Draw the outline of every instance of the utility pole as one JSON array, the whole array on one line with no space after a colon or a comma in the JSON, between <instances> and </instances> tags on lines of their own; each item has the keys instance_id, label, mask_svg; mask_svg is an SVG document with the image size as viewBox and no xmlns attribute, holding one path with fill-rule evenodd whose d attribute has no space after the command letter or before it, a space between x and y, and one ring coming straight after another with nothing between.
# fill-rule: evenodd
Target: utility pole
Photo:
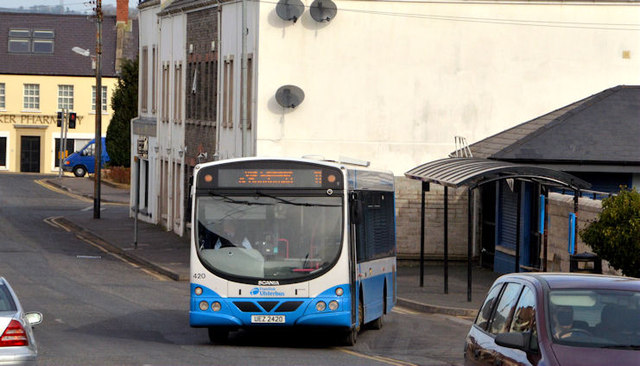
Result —
<instances>
[{"instance_id":1,"label":"utility pole","mask_svg":"<svg viewBox=\"0 0 640 366\"><path fill-rule=\"evenodd\" d=\"M247 37L248 33L247 22L247 0L242 0L242 44L241 67L241 98L240 102L241 108L242 143L242 156L245 157L249 155L248 151L247 130L247 90L248 86L247 84L248 80L247 53Z\"/></svg>"},{"instance_id":2,"label":"utility pole","mask_svg":"<svg viewBox=\"0 0 640 366\"><path fill-rule=\"evenodd\" d=\"M97 24L96 47L96 99L95 103L96 107L95 116L95 166L94 189L94 198L93 219L100 219L100 200L101 168L102 158L101 154L102 148L101 134L102 104L101 65L102 43L102 26L103 16L101 6L102 0L96 0L96 20Z\"/></svg>"}]
</instances>

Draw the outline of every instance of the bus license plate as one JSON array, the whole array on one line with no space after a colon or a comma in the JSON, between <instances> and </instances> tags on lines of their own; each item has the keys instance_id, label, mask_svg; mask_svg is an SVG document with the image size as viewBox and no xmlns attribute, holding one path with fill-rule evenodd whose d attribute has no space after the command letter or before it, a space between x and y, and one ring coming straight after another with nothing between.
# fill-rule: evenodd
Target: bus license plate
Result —
<instances>
[{"instance_id":1,"label":"bus license plate","mask_svg":"<svg viewBox=\"0 0 640 366\"><path fill-rule=\"evenodd\" d=\"M283 315L252 315L251 318L251 322L254 323L285 323L285 316Z\"/></svg>"}]
</instances>

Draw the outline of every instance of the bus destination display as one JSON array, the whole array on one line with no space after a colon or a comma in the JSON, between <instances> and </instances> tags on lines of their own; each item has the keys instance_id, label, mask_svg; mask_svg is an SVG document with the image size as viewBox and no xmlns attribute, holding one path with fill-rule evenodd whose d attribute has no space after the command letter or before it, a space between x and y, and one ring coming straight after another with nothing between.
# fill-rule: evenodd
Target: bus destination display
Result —
<instances>
[{"instance_id":1,"label":"bus destination display","mask_svg":"<svg viewBox=\"0 0 640 366\"><path fill-rule=\"evenodd\" d=\"M321 188L323 180L322 169L247 169L218 169L218 187L279 187L312 188Z\"/></svg>"}]
</instances>

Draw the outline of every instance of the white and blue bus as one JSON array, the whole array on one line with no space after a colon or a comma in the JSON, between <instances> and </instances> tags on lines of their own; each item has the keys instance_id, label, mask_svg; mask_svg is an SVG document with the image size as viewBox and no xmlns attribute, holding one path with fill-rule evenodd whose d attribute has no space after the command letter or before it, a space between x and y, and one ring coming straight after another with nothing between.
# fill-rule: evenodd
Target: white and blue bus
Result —
<instances>
[{"instance_id":1,"label":"white and blue bus","mask_svg":"<svg viewBox=\"0 0 640 366\"><path fill-rule=\"evenodd\" d=\"M193 199L190 279L190 326L208 328L210 340L214 343L224 341L230 331L240 328L304 326L333 328L342 332L345 345L353 345L361 325L369 323L375 328L381 328L383 316L390 311L396 301L396 261L394 183L393 174L340 163L302 159L241 158L203 164L196 166L191 194Z\"/></svg>"}]
</instances>

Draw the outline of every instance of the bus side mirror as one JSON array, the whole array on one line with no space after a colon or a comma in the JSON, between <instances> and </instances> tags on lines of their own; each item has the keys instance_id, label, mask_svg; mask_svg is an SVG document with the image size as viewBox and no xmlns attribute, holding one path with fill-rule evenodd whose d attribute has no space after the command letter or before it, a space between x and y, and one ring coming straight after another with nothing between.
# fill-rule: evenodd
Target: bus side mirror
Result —
<instances>
[{"instance_id":1,"label":"bus side mirror","mask_svg":"<svg viewBox=\"0 0 640 366\"><path fill-rule=\"evenodd\" d=\"M350 220L352 224L360 224L362 215L362 201L359 196L357 192L353 192L349 194L350 212Z\"/></svg>"}]
</instances>

